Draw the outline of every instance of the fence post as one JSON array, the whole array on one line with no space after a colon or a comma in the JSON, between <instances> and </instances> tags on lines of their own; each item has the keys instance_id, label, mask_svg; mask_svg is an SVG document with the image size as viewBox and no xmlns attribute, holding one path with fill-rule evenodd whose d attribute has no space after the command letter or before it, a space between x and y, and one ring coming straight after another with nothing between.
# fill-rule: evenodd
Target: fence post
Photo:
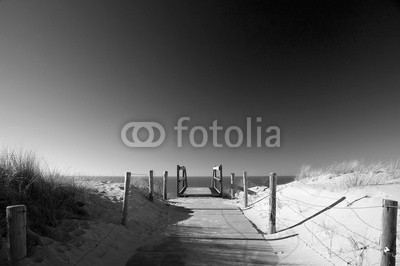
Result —
<instances>
[{"instance_id":1,"label":"fence post","mask_svg":"<svg viewBox=\"0 0 400 266\"><path fill-rule=\"evenodd\" d=\"M220 185L220 196L223 197L223 174L222 165L219 166L220 177L219 181Z\"/></svg>"},{"instance_id":2,"label":"fence post","mask_svg":"<svg viewBox=\"0 0 400 266\"><path fill-rule=\"evenodd\" d=\"M247 185L248 187L247 180L247 173L245 172L243 172L243 182L244 198L244 206L245 208L248 207L248 193L247 188L248 190Z\"/></svg>"},{"instance_id":3,"label":"fence post","mask_svg":"<svg viewBox=\"0 0 400 266\"><path fill-rule=\"evenodd\" d=\"M126 172L124 184L124 195L123 206L123 210L122 225L126 226L128 211L128 206L129 196L130 186L131 172Z\"/></svg>"},{"instance_id":4,"label":"fence post","mask_svg":"<svg viewBox=\"0 0 400 266\"><path fill-rule=\"evenodd\" d=\"M152 201L153 201L154 184L153 170L150 170L149 173L149 200Z\"/></svg>"},{"instance_id":5,"label":"fence post","mask_svg":"<svg viewBox=\"0 0 400 266\"><path fill-rule=\"evenodd\" d=\"M12 265L18 265L20 261L24 259L27 255L26 240L26 214L27 210L25 205L13 205L6 208L7 231L8 233L7 238L9 250L9 259Z\"/></svg>"},{"instance_id":6,"label":"fence post","mask_svg":"<svg viewBox=\"0 0 400 266\"><path fill-rule=\"evenodd\" d=\"M179 181L180 178L179 175L179 168L180 170L179 165L177 165L177 197L181 196L179 194L180 179Z\"/></svg>"},{"instance_id":7,"label":"fence post","mask_svg":"<svg viewBox=\"0 0 400 266\"><path fill-rule=\"evenodd\" d=\"M164 171L163 178L163 199L166 200L167 200L167 183L168 171Z\"/></svg>"},{"instance_id":8,"label":"fence post","mask_svg":"<svg viewBox=\"0 0 400 266\"><path fill-rule=\"evenodd\" d=\"M276 233L276 194L277 178L276 173L270 173L269 183L270 195L269 202L270 206L269 223L269 234L272 234Z\"/></svg>"},{"instance_id":9,"label":"fence post","mask_svg":"<svg viewBox=\"0 0 400 266\"><path fill-rule=\"evenodd\" d=\"M234 178L235 174L233 173L231 173L231 177L230 190L231 199L235 198L234 197L234 192L235 194L234 187Z\"/></svg>"},{"instance_id":10,"label":"fence post","mask_svg":"<svg viewBox=\"0 0 400 266\"><path fill-rule=\"evenodd\" d=\"M396 245L397 218L397 212L398 202L390 200L383 199L382 224L381 241L381 261L380 265L382 266L391 265L395 265Z\"/></svg>"}]
</instances>

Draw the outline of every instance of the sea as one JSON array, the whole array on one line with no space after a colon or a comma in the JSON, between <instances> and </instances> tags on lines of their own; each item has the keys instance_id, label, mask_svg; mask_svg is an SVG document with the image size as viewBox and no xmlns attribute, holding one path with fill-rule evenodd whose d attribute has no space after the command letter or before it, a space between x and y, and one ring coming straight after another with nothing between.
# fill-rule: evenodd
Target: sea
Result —
<instances>
[{"instance_id":1,"label":"sea","mask_svg":"<svg viewBox=\"0 0 400 266\"><path fill-rule=\"evenodd\" d=\"M209 187L212 181L211 176L188 176L188 186L193 187ZM269 176L248 176L249 186L250 188L254 186L269 186ZM175 198L177 193L177 180L176 176L169 176L167 182L167 194L168 198ZM116 182L117 183L124 182L124 176L104 176L102 177L97 177L91 178L92 180ZM277 181L278 185L286 184L295 180L295 176L277 176ZM224 176L223 181L224 187L229 186L230 182L230 176ZM235 176L235 183L241 186L242 182L242 176ZM156 183L160 184L162 181L162 177L155 175L154 178ZM143 179L145 177L132 174L131 179L139 178Z\"/></svg>"}]
</instances>

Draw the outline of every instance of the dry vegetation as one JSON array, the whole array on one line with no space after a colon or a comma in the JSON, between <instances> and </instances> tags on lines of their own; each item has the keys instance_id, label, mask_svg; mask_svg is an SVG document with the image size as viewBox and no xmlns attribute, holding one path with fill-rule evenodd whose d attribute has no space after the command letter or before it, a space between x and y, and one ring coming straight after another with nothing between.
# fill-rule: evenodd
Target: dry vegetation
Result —
<instances>
[{"instance_id":1,"label":"dry vegetation","mask_svg":"<svg viewBox=\"0 0 400 266\"><path fill-rule=\"evenodd\" d=\"M66 177L56 171L49 170L45 167L45 163L37 158L33 152L4 148L0 153L0 238L6 238L6 207L11 205L22 204L26 205L27 209L28 245L28 255L33 252L35 246L38 245L42 236L47 237L60 242L68 241L68 236L57 228L65 219L74 220L76 221L101 218L105 210L115 204L97 193L83 186L76 185L73 178Z\"/></svg>"},{"instance_id":2,"label":"dry vegetation","mask_svg":"<svg viewBox=\"0 0 400 266\"><path fill-rule=\"evenodd\" d=\"M145 175L138 175L132 174L131 179L131 185L137 188L144 195L148 195L149 193L149 177ZM154 194L153 196L157 198L161 198L162 196L163 185L161 177L156 177L155 175L154 180Z\"/></svg>"},{"instance_id":3,"label":"dry vegetation","mask_svg":"<svg viewBox=\"0 0 400 266\"><path fill-rule=\"evenodd\" d=\"M79 207L79 203L85 199L86 195L86 191L82 188L76 187L71 180L67 181L62 175L54 171L44 171L40 165L40 162L32 152L17 151L8 149L4 149L0 155L0 228L4 228L5 222L5 211L7 206L17 204L26 204L29 214L28 227L35 231L46 231L45 226L55 226L57 220L65 218L77 218L85 215L84 211Z\"/></svg>"},{"instance_id":4,"label":"dry vegetation","mask_svg":"<svg viewBox=\"0 0 400 266\"><path fill-rule=\"evenodd\" d=\"M366 162L355 160L351 161L338 163L319 168L313 168L309 165L303 165L301 168L296 180L309 180L318 181L319 178L326 177L333 180L342 176L340 183L341 187L346 188L360 186L377 185L395 183L400 183L400 165L399 161L393 162Z\"/></svg>"}]
</instances>

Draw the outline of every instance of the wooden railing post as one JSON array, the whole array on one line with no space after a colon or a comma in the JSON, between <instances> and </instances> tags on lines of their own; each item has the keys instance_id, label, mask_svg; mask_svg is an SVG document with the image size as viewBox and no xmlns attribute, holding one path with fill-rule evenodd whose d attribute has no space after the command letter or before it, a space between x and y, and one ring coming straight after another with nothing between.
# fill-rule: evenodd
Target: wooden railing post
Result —
<instances>
[{"instance_id":1,"label":"wooden railing post","mask_svg":"<svg viewBox=\"0 0 400 266\"><path fill-rule=\"evenodd\" d=\"M124 193L123 208L122 213L123 211L122 224L122 225L126 225L128 213L128 204L129 198L130 184L131 174L130 172L126 172L124 184Z\"/></svg>"},{"instance_id":2,"label":"wooden railing post","mask_svg":"<svg viewBox=\"0 0 400 266\"><path fill-rule=\"evenodd\" d=\"M177 197L181 196L179 194L180 179L179 174L180 168L178 164L177 167Z\"/></svg>"},{"instance_id":3,"label":"wooden railing post","mask_svg":"<svg viewBox=\"0 0 400 266\"><path fill-rule=\"evenodd\" d=\"M222 165L219 166L220 178L220 182L219 180L220 186L220 195L222 198L223 194L223 178Z\"/></svg>"},{"instance_id":4,"label":"wooden railing post","mask_svg":"<svg viewBox=\"0 0 400 266\"><path fill-rule=\"evenodd\" d=\"M26 214L27 210L25 205L13 205L6 208L7 231L8 233L7 237L9 252L9 258L11 265L19 265L19 262L25 258L27 254L26 241Z\"/></svg>"},{"instance_id":5,"label":"wooden railing post","mask_svg":"<svg viewBox=\"0 0 400 266\"><path fill-rule=\"evenodd\" d=\"M396 251L396 244L397 222L397 212L398 202L390 200L384 199L383 200L382 225L381 240L381 261L380 265L383 266L391 265L395 265L396 257L395 259Z\"/></svg>"},{"instance_id":6,"label":"wooden railing post","mask_svg":"<svg viewBox=\"0 0 400 266\"><path fill-rule=\"evenodd\" d=\"M167 200L167 183L168 171L164 171L163 178L163 199L166 200Z\"/></svg>"},{"instance_id":7,"label":"wooden railing post","mask_svg":"<svg viewBox=\"0 0 400 266\"><path fill-rule=\"evenodd\" d=\"M234 180L235 174L233 173L231 173L231 178L230 189L230 193L231 199L233 199L235 194L234 187Z\"/></svg>"},{"instance_id":8,"label":"wooden railing post","mask_svg":"<svg viewBox=\"0 0 400 266\"><path fill-rule=\"evenodd\" d=\"M154 185L154 183L153 170L150 170L149 173L149 200L153 201Z\"/></svg>"},{"instance_id":9,"label":"wooden railing post","mask_svg":"<svg viewBox=\"0 0 400 266\"><path fill-rule=\"evenodd\" d=\"M248 193L247 188L248 190L247 185L248 187L247 178L247 173L245 172L243 172L243 182L244 198L244 207L247 208L248 206Z\"/></svg>"},{"instance_id":10,"label":"wooden railing post","mask_svg":"<svg viewBox=\"0 0 400 266\"><path fill-rule=\"evenodd\" d=\"M269 222L269 234L274 234L276 231L276 194L277 178L276 173L270 173L269 180L269 188L270 192L269 203L270 207Z\"/></svg>"},{"instance_id":11,"label":"wooden railing post","mask_svg":"<svg viewBox=\"0 0 400 266\"><path fill-rule=\"evenodd\" d=\"M216 175L216 171L213 167L212 173L211 184L211 188L214 188L215 186L215 179Z\"/></svg>"}]
</instances>

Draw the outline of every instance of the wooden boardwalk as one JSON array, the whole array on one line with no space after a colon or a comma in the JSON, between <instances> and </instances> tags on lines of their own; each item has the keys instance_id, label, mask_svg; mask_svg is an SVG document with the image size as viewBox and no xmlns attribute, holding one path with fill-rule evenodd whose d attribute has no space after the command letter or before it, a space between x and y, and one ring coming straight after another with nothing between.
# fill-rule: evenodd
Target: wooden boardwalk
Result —
<instances>
[{"instance_id":1,"label":"wooden boardwalk","mask_svg":"<svg viewBox=\"0 0 400 266\"><path fill-rule=\"evenodd\" d=\"M220 195L220 193L215 190L217 189L206 187L187 187L181 196L186 197L219 197Z\"/></svg>"},{"instance_id":2,"label":"wooden boardwalk","mask_svg":"<svg viewBox=\"0 0 400 266\"><path fill-rule=\"evenodd\" d=\"M258 265L274 265L278 263L278 257L269 244L257 231L237 206L223 203L227 201L220 198L180 198L172 200L179 205L192 211L191 216L187 219L179 222L168 227L165 233L156 240L150 242L137 249L135 254L131 258L126 265Z\"/></svg>"}]
</instances>

